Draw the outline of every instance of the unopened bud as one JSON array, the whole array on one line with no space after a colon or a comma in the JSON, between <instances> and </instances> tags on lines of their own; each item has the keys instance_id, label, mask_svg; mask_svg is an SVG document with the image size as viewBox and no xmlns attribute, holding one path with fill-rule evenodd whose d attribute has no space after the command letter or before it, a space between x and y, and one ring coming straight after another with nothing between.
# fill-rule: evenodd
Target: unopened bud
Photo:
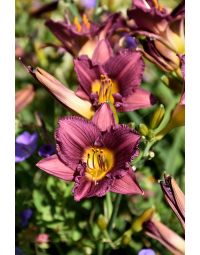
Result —
<instances>
[{"instance_id":1,"label":"unopened bud","mask_svg":"<svg viewBox=\"0 0 200 255\"><path fill-rule=\"evenodd\" d=\"M127 231L123 234L121 243L124 245L128 245L130 243L131 239L132 231Z\"/></svg>"},{"instance_id":2,"label":"unopened bud","mask_svg":"<svg viewBox=\"0 0 200 255\"><path fill-rule=\"evenodd\" d=\"M140 131L141 135L146 136L147 136L147 135L149 131L148 127L143 123L142 122L139 126L139 133Z\"/></svg>"},{"instance_id":3,"label":"unopened bud","mask_svg":"<svg viewBox=\"0 0 200 255\"><path fill-rule=\"evenodd\" d=\"M98 227L102 230L105 230L107 227L108 223L106 217L103 215L99 215L97 222Z\"/></svg>"},{"instance_id":4,"label":"unopened bud","mask_svg":"<svg viewBox=\"0 0 200 255\"><path fill-rule=\"evenodd\" d=\"M21 111L23 109L29 104L32 102L35 96L35 91L33 85L29 84L27 85L22 89L18 90L15 95L15 112L17 113Z\"/></svg>"},{"instance_id":5,"label":"unopened bud","mask_svg":"<svg viewBox=\"0 0 200 255\"><path fill-rule=\"evenodd\" d=\"M155 210L153 209L155 208L150 208L148 209L140 216L134 221L131 227L132 231L138 232L142 230L143 228L143 226L142 226L144 222L148 221L152 217Z\"/></svg>"},{"instance_id":6,"label":"unopened bud","mask_svg":"<svg viewBox=\"0 0 200 255\"><path fill-rule=\"evenodd\" d=\"M157 128L160 124L163 118L165 113L165 109L163 105L161 104L155 111L153 114L153 115L150 122L150 128L153 129Z\"/></svg>"}]
</instances>

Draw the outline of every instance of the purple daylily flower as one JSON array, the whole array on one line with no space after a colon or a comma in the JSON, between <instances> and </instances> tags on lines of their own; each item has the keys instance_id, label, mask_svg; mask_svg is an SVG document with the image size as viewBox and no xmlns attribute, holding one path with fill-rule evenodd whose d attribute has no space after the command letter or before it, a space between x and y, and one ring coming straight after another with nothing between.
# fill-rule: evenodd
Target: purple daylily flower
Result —
<instances>
[{"instance_id":1,"label":"purple daylily flower","mask_svg":"<svg viewBox=\"0 0 200 255\"><path fill-rule=\"evenodd\" d=\"M37 166L41 169L52 175L56 176L67 181L72 181L75 183L73 191L75 200L79 201L84 198L96 196L101 197L105 195L108 191L124 194L142 194L143 192L137 182L133 171L130 166L130 161L138 155L138 144L140 140L140 136L136 132L125 125L115 125L113 114L108 104L104 102L95 114L92 121L88 121L80 117L67 117L60 119L58 127L55 134L57 149L57 153L38 162Z\"/></svg>"},{"instance_id":2,"label":"purple daylily flower","mask_svg":"<svg viewBox=\"0 0 200 255\"><path fill-rule=\"evenodd\" d=\"M36 150L38 138L38 134L35 132L32 134L26 131L25 130L23 133L19 135L16 139L15 148L15 162L19 162L23 161L31 156L34 152Z\"/></svg>"},{"instance_id":3,"label":"purple daylily flower","mask_svg":"<svg viewBox=\"0 0 200 255\"><path fill-rule=\"evenodd\" d=\"M30 208L24 210L20 213L21 225L22 227L26 227L27 226L29 221L32 216L33 212Z\"/></svg>"},{"instance_id":4,"label":"purple daylily flower","mask_svg":"<svg viewBox=\"0 0 200 255\"><path fill-rule=\"evenodd\" d=\"M39 156L44 157L44 158L48 157L52 155L56 152L56 150L54 146L50 144L44 144L39 148L38 152Z\"/></svg>"},{"instance_id":5,"label":"purple daylily flower","mask_svg":"<svg viewBox=\"0 0 200 255\"><path fill-rule=\"evenodd\" d=\"M129 18L134 20L135 24L132 28L132 33L135 35L144 35L146 38L146 40L141 40L143 48L141 50L146 58L148 58L152 62L165 71L171 71L175 70L179 67L180 63L179 56L178 58L177 54L184 54L184 1L181 2L173 11L169 12L164 8L160 6L157 0L133 0L134 5L132 9L129 9L127 13Z\"/></svg>"},{"instance_id":6,"label":"purple daylily flower","mask_svg":"<svg viewBox=\"0 0 200 255\"><path fill-rule=\"evenodd\" d=\"M74 60L74 67L80 84L76 93L76 95L86 100L91 101L94 107L97 107L103 103L108 102L114 105L119 112L125 112L148 107L156 102L151 93L139 87L140 86L144 69L144 62L140 54L142 53L123 50L114 55L111 46L107 40L101 40L98 44L93 54L92 59L90 59L86 56L82 56Z\"/></svg>"},{"instance_id":7,"label":"purple daylily flower","mask_svg":"<svg viewBox=\"0 0 200 255\"><path fill-rule=\"evenodd\" d=\"M153 250L148 248L149 249L143 249L139 251L138 255L156 255L154 251Z\"/></svg>"},{"instance_id":8,"label":"purple daylily flower","mask_svg":"<svg viewBox=\"0 0 200 255\"><path fill-rule=\"evenodd\" d=\"M72 24L68 16L66 16L66 21L58 21L56 22L52 20L47 20L45 24L57 38L61 41L62 45L57 47L62 47L67 51L74 56L85 54L91 56L99 40L103 38L108 38L119 28L123 27L125 23L119 12L118 13L110 14L104 22L99 24L94 23L88 20L87 16L84 14L81 21L75 16Z\"/></svg>"}]
</instances>

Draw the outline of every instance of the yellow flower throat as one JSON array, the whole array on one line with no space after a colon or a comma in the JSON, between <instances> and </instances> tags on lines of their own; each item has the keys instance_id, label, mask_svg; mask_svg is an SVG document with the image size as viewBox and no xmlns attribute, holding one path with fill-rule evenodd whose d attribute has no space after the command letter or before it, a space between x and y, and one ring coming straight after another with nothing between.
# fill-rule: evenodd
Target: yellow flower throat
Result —
<instances>
[{"instance_id":1,"label":"yellow flower throat","mask_svg":"<svg viewBox=\"0 0 200 255\"><path fill-rule=\"evenodd\" d=\"M98 103L101 104L105 102L109 102L113 104L114 103L114 99L113 94L118 93L119 91L117 82L114 81L107 77L107 75L101 75L100 78L100 80L95 80L92 84L92 92L98 94Z\"/></svg>"},{"instance_id":2,"label":"yellow flower throat","mask_svg":"<svg viewBox=\"0 0 200 255\"><path fill-rule=\"evenodd\" d=\"M83 160L86 164L86 169L85 176L90 180L95 182L95 184L100 180L104 178L105 177L107 173L111 171L114 165L114 153L110 150L106 148L103 148L91 147L87 149L86 149L83 155Z\"/></svg>"}]
</instances>

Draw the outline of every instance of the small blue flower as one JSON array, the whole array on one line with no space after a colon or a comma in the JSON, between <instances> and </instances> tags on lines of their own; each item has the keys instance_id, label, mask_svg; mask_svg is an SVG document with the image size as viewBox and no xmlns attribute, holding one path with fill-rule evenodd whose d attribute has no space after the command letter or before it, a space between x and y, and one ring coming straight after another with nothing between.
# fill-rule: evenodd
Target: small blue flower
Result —
<instances>
[{"instance_id":1,"label":"small blue flower","mask_svg":"<svg viewBox=\"0 0 200 255\"><path fill-rule=\"evenodd\" d=\"M15 255L25 255L19 247L15 247Z\"/></svg>"},{"instance_id":2,"label":"small blue flower","mask_svg":"<svg viewBox=\"0 0 200 255\"><path fill-rule=\"evenodd\" d=\"M139 251L138 255L156 255L155 252L151 249L141 249L143 250Z\"/></svg>"},{"instance_id":3,"label":"small blue flower","mask_svg":"<svg viewBox=\"0 0 200 255\"><path fill-rule=\"evenodd\" d=\"M97 7L96 6L96 0L82 0L81 3L84 7L88 9L93 8Z\"/></svg>"},{"instance_id":4,"label":"small blue flower","mask_svg":"<svg viewBox=\"0 0 200 255\"><path fill-rule=\"evenodd\" d=\"M138 42L135 37L132 37L128 35L126 35L124 39L124 47L130 49L136 49L137 45L138 47Z\"/></svg>"},{"instance_id":5,"label":"small blue flower","mask_svg":"<svg viewBox=\"0 0 200 255\"><path fill-rule=\"evenodd\" d=\"M48 157L52 155L56 152L55 146L54 146L50 144L46 144L42 145L38 151L39 156L44 157L44 158Z\"/></svg>"},{"instance_id":6,"label":"small blue flower","mask_svg":"<svg viewBox=\"0 0 200 255\"><path fill-rule=\"evenodd\" d=\"M16 138L15 149L15 162L19 162L23 161L31 156L35 150L37 146L38 136L39 135L35 132L32 134L26 131L23 132L23 133Z\"/></svg>"},{"instance_id":7,"label":"small blue flower","mask_svg":"<svg viewBox=\"0 0 200 255\"><path fill-rule=\"evenodd\" d=\"M20 213L21 225L22 227L26 227L28 224L29 220L32 216L33 213L31 209L29 208L24 210Z\"/></svg>"}]
</instances>

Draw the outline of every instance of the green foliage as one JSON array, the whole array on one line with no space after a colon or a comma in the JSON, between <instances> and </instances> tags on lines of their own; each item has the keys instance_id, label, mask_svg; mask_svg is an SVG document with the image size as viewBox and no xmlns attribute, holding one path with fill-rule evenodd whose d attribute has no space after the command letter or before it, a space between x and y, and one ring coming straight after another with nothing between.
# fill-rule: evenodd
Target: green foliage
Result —
<instances>
[{"instance_id":1,"label":"green foliage","mask_svg":"<svg viewBox=\"0 0 200 255\"><path fill-rule=\"evenodd\" d=\"M129 230L133 221L147 209L153 206L156 210L157 216L169 227L179 234L183 235L179 222L165 201L158 182L162 177L165 171L176 179L182 190L184 190L184 127L178 127L152 146L150 150L154 152L155 156L151 158L149 154L132 163L136 168L136 175L139 182L146 193L145 197L135 196L123 196L121 202L118 213L114 222L114 230L110 232L106 230L107 223L111 220L115 205L116 194L110 193L105 197L88 199L80 202L75 202L72 195L73 183L68 183L46 174L38 169L35 165L41 159L36 151L30 158L23 162L16 164L16 244L28 255L84 255L97 254L104 244L105 254L136 254L143 246L152 247L159 254L166 255L171 254L157 242L149 238L142 232L129 234ZM45 48L41 47L44 43L50 42L57 44L57 40L44 25L45 18L34 18L28 14L33 1L16 1L16 44L28 55L27 64L42 67L67 86L73 89L77 88L77 80L73 71L73 59L68 53L58 54L55 49L49 47ZM37 149L44 143L46 138L36 124L35 111L40 112L45 123L50 142L54 140L54 132L59 118L70 113L66 109L52 98L26 71L20 62L16 59L16 91L22 88L29 83L33 84L36 90L36 96L33 102L16 115L16 136L25 130L39 132L40 136ZM165 107L165 116L155 131L156 133L165 126L170 117L171 111L178 102L180 94L173 91L161 81L164 73L157 69L153 64L146 62L145 77L142 87L151 91ZM139 132L142 123L149 127L153 113L158 105L148 109L139 110L132 112L119 114L120 123L128 123L134 126ZM63 18L62 14L67 7L77 16L77 8L73 1L60 1L58 10L52 12L51 16ZM22 228L20 221L20 212L26 208L33 209L33 214L26 228ZM126 10L130 5L130 1L113 1L117 3L111 6L111 11ZM50 240L49 244L37 245L35 239L38 233L48 233ZM108 8L112 1L106 1L101 0L96 12L101 14L102 8ZM151 137L145 136L140 146L141 153L151 141ZM178 1L161 1L172 7L176 5Z\"/></svg>"}]
</instances>

